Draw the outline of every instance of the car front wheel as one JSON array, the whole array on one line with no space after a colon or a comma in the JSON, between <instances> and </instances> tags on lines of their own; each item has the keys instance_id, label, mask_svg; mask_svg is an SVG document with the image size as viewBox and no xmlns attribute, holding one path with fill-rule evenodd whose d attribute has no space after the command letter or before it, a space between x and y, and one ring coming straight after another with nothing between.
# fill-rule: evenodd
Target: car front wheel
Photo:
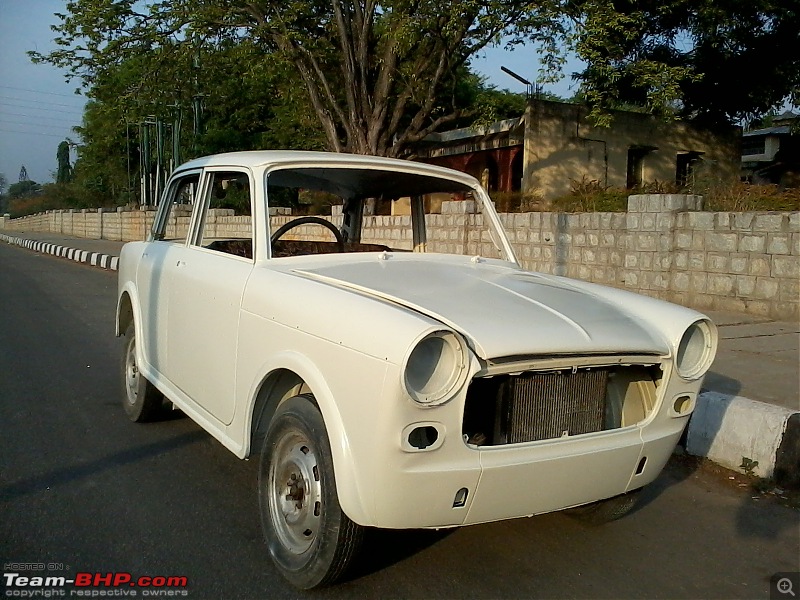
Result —
<instances>
[{"instance_id":1,"label":"car front wheel","mask_svg":"<svg viewBox=\"0 0 800 600\"><path fill-rule=\"evenodd\" d=\"M163 395L140 373L136 350L136 339L134 323L132 321L128 326L125 333L125 342L122 357L121 371L123 406L129 418L135 422L153 421L163 406Z\"/></svg>"},{"instance_id":2,"label":"car front wheel","mask_svg":"<svg viewBox=\"0 0 800 600\"><path fill-rule=\"evenodd\" d=\"M259 473L259 496L262 525L272 559L282 575L298 588L307 589L332 584L343 576L357 554L363 537L363 528L351 521L344 513L339 505L329 442L322 416L310 395L300 395L287 400L278 408L267 433L262 450Z\"/></svg>"}]
</instances>

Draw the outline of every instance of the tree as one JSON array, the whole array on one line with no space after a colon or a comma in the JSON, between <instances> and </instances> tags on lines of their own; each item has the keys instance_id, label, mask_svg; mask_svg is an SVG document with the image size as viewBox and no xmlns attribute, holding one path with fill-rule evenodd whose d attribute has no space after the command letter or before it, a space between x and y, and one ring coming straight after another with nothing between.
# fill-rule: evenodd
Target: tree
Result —
<instances>
[{"instance_id":1,"label":"tree","mask_svg":"<svg viewBox=\"0 0 800 600\"><path fill-rule=\"evenodd\" d=\"M622 102L630 102L644 106L651 112L697 120L712 125L748 120L788 101L800 106L800 13L795 3L754 0L749 2L706 0L578 0L569 7L576 23L576 50L589 66L577 76L583 82L582 91L597 117L602 117L604 109Z\"/></svg>"},{"instance_id":2,"label":"tree","mask_svg":"<svg viewBox=\"0 0 800 600\"><path fill-rule=\"evenodd\" d=\"M0 173L0 217L7 212L8 208L7 197L6 199L5 191L7 183L7 179L3 173Z\"/></svg>"},{"instance_id":3,"label":"tree","mask_svg":"<svg viewBox=\"0 0 800 600\"><path fill-rule=\"evenodd\" d=\"M56 176L56 183L69 183L72 178L72 167L70 163L70 146L68 141L62 141L59 145L57 151L57 160L58 166Z\"/></svg>"},{"instance_id":4,"label":"tree","mask_svg":"<svg viewBox=\"0 0 800 600\"><path fill-rule=\"evenodd\" d=\"M551 58L555 56L556 41L564 36L562 13L556 0L388 0L332 0L328 2L305 0L248 2L243 0L162 0L143 6L133 0L77 0L68 4L68 14L61 14L56 41L60 49L45 55L32 53L33 59L64 67L90 87L107 82L117 66L134 57L147 55L153 57L150 67L170 69L198 52L246 42L260 52L260 60L252 64L255 70L272 62L290 65L293 73L285 82L301 81L330 150L396 156L407 154L412 144L434 131L476 112L473 106L461 106L456 102L458 75L477 51L510 32L519 40L524 35L542 42ZM188 81L189 68L176 81Z\"/></svg>"},{"instance_id":5,"label":"tree","mask_svg":"<svg viewBox=\"0 0 800 600\"><path fill-rule=\"evenodd\" d=\"M10 198L15 199L32 196L38 194L41 190L41 186L33 180L26 179L17 183L11 184L9 187L9 194Z\"/></svg>"}]
</instances>

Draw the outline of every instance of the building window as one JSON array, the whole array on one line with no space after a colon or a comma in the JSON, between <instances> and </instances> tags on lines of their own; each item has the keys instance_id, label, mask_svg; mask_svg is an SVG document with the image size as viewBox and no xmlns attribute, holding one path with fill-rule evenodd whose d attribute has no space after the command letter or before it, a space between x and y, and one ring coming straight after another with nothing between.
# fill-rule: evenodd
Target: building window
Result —
<instances>
[{"instance_id":1,"label":"building window","mask_svg":"<svg viewBox=\"0 0 800 600\"><path fill-rule=\"evenodd\" d=\"M696 168L702 159L702 153L691 151L687 152L678 153L676 159L676 178L675 182L678 187L692 187L694 183L694 176Z\"/></svg>"},{"instance_id":2,"label":"building window","mask_svg":"<svg viewBox=\"0 0 800 600\"><path fill-rule=\"evenodd\" d=\"M760 139L747 139L743 140L742 155L745 156L766 154L765 138Z\"/></svg>"}]
</instances>

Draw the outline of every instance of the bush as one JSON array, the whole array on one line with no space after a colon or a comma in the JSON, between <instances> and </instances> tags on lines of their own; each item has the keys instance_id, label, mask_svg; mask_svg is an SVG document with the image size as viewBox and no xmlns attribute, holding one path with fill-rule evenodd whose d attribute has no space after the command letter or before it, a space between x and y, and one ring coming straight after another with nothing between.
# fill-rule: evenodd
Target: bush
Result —
<instances>
[{"instance_id":1,"label":"bush","mask_svg":"<svg viewBox=\"0 0 800 600\"><path fill-rule=\"evenodd\" d=\"M598 180L588 178L584 175L580 181L571 180L571 192L552 201L553 210L561 212L623 212L627 210L627 197L633 193L645 193L602 185Z\"/></svg>"},{"instance_id":2,"label":"bush","mask_svg":"<svg viewBox=\"0 0 800 600\"><path fill-rule=\"evenodd\" d=\"M737 182L729 185L718 184L697 191L704 196L704 209L708 211L740 212L751 211L800 211L800 188L789 188L782 190L776 185L760 185L743 182Z\"/></svg>"}]
</instances>

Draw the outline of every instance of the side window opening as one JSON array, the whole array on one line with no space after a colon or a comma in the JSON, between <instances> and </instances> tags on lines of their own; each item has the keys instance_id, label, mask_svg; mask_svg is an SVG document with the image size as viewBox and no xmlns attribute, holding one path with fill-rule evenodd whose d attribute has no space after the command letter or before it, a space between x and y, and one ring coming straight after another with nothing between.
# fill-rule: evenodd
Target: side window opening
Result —
<instances>
[{"instance_id":1,"label":"side window opening","mask_svg":"<svg viewBox=\"0 0 800 600\"><path fill-rule=\"evenodd\" d=\"M197 197L199 180L199 174L195 173L181 177L173 182L161 202L166 202L166 206L161 206L154 224L152 238L156 241L184 241L186 238L193 208Z\"/></svg>"},{"instance_id":2,"label":"side window opening","mask_svg":"<svg viewBox=\"0 0 800 600\"><path fill-rule=\"evenodd\" d=\"M215 171L208 174L209 178L206 195L206 207L200 220L198 236L200 246L208 249L249 259L253 259L252 196L250 178L246 173L233 171Z\"/></svg>"}]
</instances>

